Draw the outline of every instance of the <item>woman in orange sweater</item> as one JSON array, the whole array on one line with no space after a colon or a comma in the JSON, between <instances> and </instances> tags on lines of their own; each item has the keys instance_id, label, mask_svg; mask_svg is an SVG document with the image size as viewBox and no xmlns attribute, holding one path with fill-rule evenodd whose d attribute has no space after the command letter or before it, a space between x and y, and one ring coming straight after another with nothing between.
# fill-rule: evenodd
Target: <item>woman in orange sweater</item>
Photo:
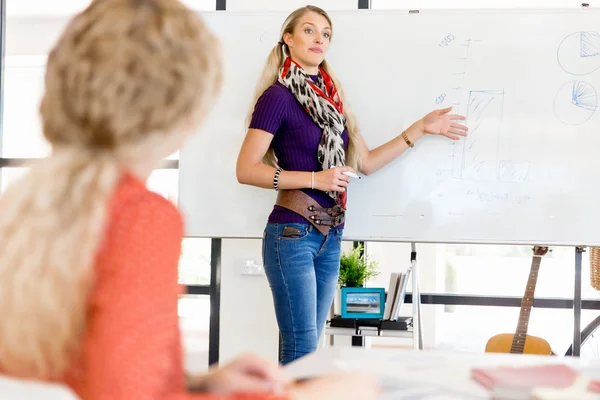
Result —
<instances>
[{"instance_id":1,"label":"woman in orange sweater","mask_svg":"<svg viewBox=\"0 0 600 400\"><path fill-rule=\"evenodd\" d=\"M52 154L34 165L25 177L10 187L0 200L0 370L7 376L65 383L83 400L219 398L224 399L296 399L377 398L376 381L352 376L321 378L302 385L293 385L279 368L251 356L243 356L221 369L190 379L197 392L189 393L185 386L177 311L177 266L184 229L180 213L169 201L147 190L144 182L154 167L165 157L177 150L197 127L221 86L221 62L216 39L195 14L176 0L95 0L71 21L48 57L44 94L40 107L44 135L52 146Z\"/></svg>"}]
</instances>

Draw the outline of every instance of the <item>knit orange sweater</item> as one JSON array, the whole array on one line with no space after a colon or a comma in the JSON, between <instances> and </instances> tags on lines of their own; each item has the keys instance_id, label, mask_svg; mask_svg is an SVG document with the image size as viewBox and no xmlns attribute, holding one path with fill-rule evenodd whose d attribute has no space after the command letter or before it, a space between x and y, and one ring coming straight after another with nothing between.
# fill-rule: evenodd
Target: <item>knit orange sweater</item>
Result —
<instances>
[{"instance_id":1,"label":"knit orange sweater","mask_svg":"<svg viewBox=\"0 0 600 400\"><path fill-rule=\"evenodd\" d=\"M268 395L246 395L218 396L187 392L185 383L177 308L178 295L181 291L178 281L178 263L183 235L182 217L176 207L163 197L148 190L143 183L131 175L124 174L107 208L107 230L98 252L95 267L95 285L88 301L87 332L84 338L82 355L72 367L65 382L82 400L172 400L195 399L243 400L276 399Z\"/></svg>"}]
</instances>

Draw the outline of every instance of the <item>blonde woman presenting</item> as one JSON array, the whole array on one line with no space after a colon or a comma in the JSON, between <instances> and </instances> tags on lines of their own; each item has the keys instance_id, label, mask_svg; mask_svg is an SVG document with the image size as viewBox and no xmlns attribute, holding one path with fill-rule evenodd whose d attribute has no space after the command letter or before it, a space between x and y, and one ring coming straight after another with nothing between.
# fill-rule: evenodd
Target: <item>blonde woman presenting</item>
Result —
<instances>
[{"instance_id":1,"label":"blonde woman presenting","mask_svg":"<svg viewBox=\"0 0 600 400\"><path fill-rule=\"evenodd\" d=\"M263 238L263 263L272 292L276 315L282 339L281 363L286 364L315 350L334 296L339 271L340 245L343 234L347 189L352 175L359 171L366 175L372 174L394 160L426 134L442 135L454 140L466 135L467 127L455 121L464 120L464 116L449 114L450 108L431 112L409 127L394 139L372 150L368 149L359 132L355 117L344 97L341 85L325 58L334 32L331 19L323 9L307 5L291 13L283 24L281 36L268 57L258 88L248 131L237 161L238 182L278 191L278 198L268 219ZM369 79L368 74L360 79Z\"/></svg>"},{"instance_id":2,"label":"blonde woman presenting","mask_svg":"<svg viewBox=\"0 0 600 400\"><path fill-rule=\"evenodd\" d=\"M358 391L360 399L375 399L378 392L376 380L352 375L319 379L300 385L291 383L281 369L254 356L242 356L220 369L213 369L207 375L190 377L190 383L197 393L188 393L184 376L177 310L177 269L183 230L181 214L169 201L147 190L144 182L153 169L165 157L180 148L206 114L221 84L221 61L216 40L194 13L176 0L95 0L69 23L48 58L44 94L40 109L44 135L52 146L52 154L34 165L24 178L12 185L0 199L0 373L7 376L65 383L83 400L260 399L342 399Z\"/></svg>"}]
</instances>

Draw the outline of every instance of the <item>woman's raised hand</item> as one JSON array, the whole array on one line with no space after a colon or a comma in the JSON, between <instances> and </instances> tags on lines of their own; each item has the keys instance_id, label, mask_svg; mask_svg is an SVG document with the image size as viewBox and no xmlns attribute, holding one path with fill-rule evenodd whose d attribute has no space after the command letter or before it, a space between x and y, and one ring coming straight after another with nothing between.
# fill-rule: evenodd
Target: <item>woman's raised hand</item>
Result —
<instances>
[{"instance_id":1,"label":"woman's raised hand","mask_svg":"<svg viewBox=\"0 0 600 400\"><path fill-rule=\"evenodd\" d=\"M444 109L435 110L421 118L421 124L423 133L445 136L453 140L456 140L467 135L468 128L466 126L456 122L458 120L466 120L465 116L454 114L447 114L452 110L452 106Z\"/></svg>"}]
</instances>

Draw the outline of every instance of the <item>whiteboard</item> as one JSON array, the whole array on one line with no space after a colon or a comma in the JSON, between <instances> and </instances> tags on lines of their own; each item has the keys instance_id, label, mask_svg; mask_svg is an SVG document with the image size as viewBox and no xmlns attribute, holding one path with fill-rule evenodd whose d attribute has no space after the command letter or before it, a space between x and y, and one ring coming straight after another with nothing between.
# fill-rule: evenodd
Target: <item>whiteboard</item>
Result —
<instances>
[{"instance_id":1,"label":"whiteboard","mask_svg":"<svg viewBox=\"0 0 600 400\"><path fill-rule=\"evenodd\" d=\"M454 111L468 116L469 138L456 142L430 134L384 169L349 185L345 238L354 240L459 243L503 243L583 245L600 245L600 155L600 115L596 112L600 87L600 13L591 9L573 10L423 11L419 12L366 10L332 12L334 36L327 58L343 84L347 98L358 117L362 133L370 149L383 144L431 110L453 105ZM276 197L275 191L238 184L235 173L236 158L246 132L245 122L256 83L269 51L279 38L280 25L288 13L242 13L218 12L201 14L222 40L225 62L224 88L208 119L180 153L180 206L186 219L187 235L197 237L260 238Z\"/></svg>"}]
</instances>

